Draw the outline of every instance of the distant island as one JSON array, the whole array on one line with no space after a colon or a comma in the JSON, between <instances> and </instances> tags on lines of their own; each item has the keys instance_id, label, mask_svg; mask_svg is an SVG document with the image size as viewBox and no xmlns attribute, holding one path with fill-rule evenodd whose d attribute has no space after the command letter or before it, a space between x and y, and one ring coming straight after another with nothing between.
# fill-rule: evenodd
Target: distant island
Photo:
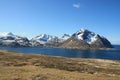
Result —
<instances>
[{"instance_id":1,"label":"distant island","mask_svg":"<svg viewBox=\"0 0 120 80\"><path fill-rule=\"evenodd\" d=\"M108 39L104 37L99 35L100 34L95 34L95 33L86 29L80 29L80 30L76 32L71 35L65 34L60 38L56 36L53 36L45 34L41 34L30 40L26 37L22 37L17 35L15 35L12 33L11 32L9 33L0 34L0 46L4 46L17 47L39 47L43 46L50 47L67 48L76 49L98 49L113 48L113 47Z\"/></svg>"}]
</instances>

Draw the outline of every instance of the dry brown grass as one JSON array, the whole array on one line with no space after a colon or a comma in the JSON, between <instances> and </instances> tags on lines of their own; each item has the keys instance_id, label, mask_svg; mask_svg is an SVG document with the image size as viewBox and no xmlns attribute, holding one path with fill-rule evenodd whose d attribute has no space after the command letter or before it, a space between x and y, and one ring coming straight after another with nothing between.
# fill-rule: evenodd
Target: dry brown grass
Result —
<instances>
[{"instance_id":1,"label":"dry brown grass","mask_svg":"<svg viewBox=\"0 0 120 80\"><path fill-rule=\"evenodd\" d=\"M95 59L71 59L60 57L55 57L43 55L31 54L22 54L14 52L6 51L0 51L0 80L120 80L120 61L105 60Z\"/></svg>"},{"instance_id":2,"label":"dry brown grass","mask_svg":"<svg viewBox=\"0 0 120 80\"><path fill-rule=\"evenodd\" d=\"M112 77L114 76L97 75L88 74L76 72L72 72L61 70L50 68L44 68L39 66L35 66L29 65L30 66L15 67L16 66L4 67L0 67L0 80L97 80L95 79L100 80L119 80L120 78L120 77L116 76Z\"/></svg>"}]
</instances>

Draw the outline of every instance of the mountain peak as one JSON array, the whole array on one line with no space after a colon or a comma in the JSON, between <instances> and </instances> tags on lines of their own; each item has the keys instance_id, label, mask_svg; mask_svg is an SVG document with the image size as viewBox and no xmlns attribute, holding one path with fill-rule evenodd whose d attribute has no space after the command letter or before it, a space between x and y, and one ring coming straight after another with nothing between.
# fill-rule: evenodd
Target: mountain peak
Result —
<instances>
[{"instance_id":1,"label":"mountain peak","mask_svg":"<svg viewBox=\"0 0 120 80\"><path fill-rule=\"evenodd\" d=\"M0 32L0 36L12 36L15 35L11 32Z\"/></svg>"},{"instance_id":2,"label":"mountain peak","mask_svg":"<svg viewBox=\"0 0 120 80\"><path fill-rule=\"evenodd\" d=\"M89 45L91 43L93 39L96 34L93 32L83 28L81 29L72 35L74 36L74 37L80 40L85 40Z\"/></svg>"},{"instance_id":3,"label":"mountain peak","mask_svg":"<svg viewBox=\"0 0 120 80\"><path fill-rule=\"evenodd\" d=\"M90 33L94 34L95 33L87 29L83 28L80 29L80 30L75 33L79 33L77 34L82 33L87 33L85 32Z\"/></svg>"},{"instance_id":4,"label":"mountain peak","mask_svg":"<svg viewBox=\"0 0 120 80\"><path fill-rule=\"evenodd\" d=\"M87 29L83 28L81 28L80 31L82 32L89 31Z\"/></svg>"},{"instance_id":5,"label":"mountain peak","mask_svg":"<svg viewBox=\"0 0 120 80\"><path fill-rule=\"evenodd\" d=\"M15 35L11 32L8 32L7 35L13 35L11 36Z\"/></svg>"},{"instance_id":6,"label":"mountain peak","mask_svg":"<svg viewBox=\"0 0 120 80\"><path fill-rule=\"evenodd\" d=\"M82 33L88 31L87 29L83 28L80 29L76 32L80 33L81 32Z\"/></svg>"}]
</instances>

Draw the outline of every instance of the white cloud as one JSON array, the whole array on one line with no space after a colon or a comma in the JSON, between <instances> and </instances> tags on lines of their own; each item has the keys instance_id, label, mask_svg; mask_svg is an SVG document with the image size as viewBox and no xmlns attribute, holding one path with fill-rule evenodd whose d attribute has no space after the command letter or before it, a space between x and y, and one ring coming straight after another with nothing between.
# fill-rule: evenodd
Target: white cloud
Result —
<instances>
[{"instance_id":1,"label":"white cloud","mask_svg":"<svg viewBox=\"0 0 120 80\"><path fill-rule=\"evenodd\" d=\"M74 3L73 6L75 8L80 8L80 3Z\"/></svg>"}]
</instances>

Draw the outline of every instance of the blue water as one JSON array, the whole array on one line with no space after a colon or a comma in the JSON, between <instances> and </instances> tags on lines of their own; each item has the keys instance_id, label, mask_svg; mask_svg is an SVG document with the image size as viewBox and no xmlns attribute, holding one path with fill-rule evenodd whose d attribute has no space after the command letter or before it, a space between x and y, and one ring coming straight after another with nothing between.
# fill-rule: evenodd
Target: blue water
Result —
<instances>
[{"instance_id":1,"label":"blue water","mask_svg":"<svg viewBox=\"0 0 120 80\"><path fill-rule=\"evenodd\" d=\"M7 50L21 52L27 54L34 53L38 54L42 54L54 56L61 56L71 58L92 58L103 59L116 60L120 60L120 45L116 45L115 48L117 49L113 50L83 50L69 49L55 48L41 47L16 47L18 48L12 47L0 47L0 50Z\"/></svg>"}]
</instances>

